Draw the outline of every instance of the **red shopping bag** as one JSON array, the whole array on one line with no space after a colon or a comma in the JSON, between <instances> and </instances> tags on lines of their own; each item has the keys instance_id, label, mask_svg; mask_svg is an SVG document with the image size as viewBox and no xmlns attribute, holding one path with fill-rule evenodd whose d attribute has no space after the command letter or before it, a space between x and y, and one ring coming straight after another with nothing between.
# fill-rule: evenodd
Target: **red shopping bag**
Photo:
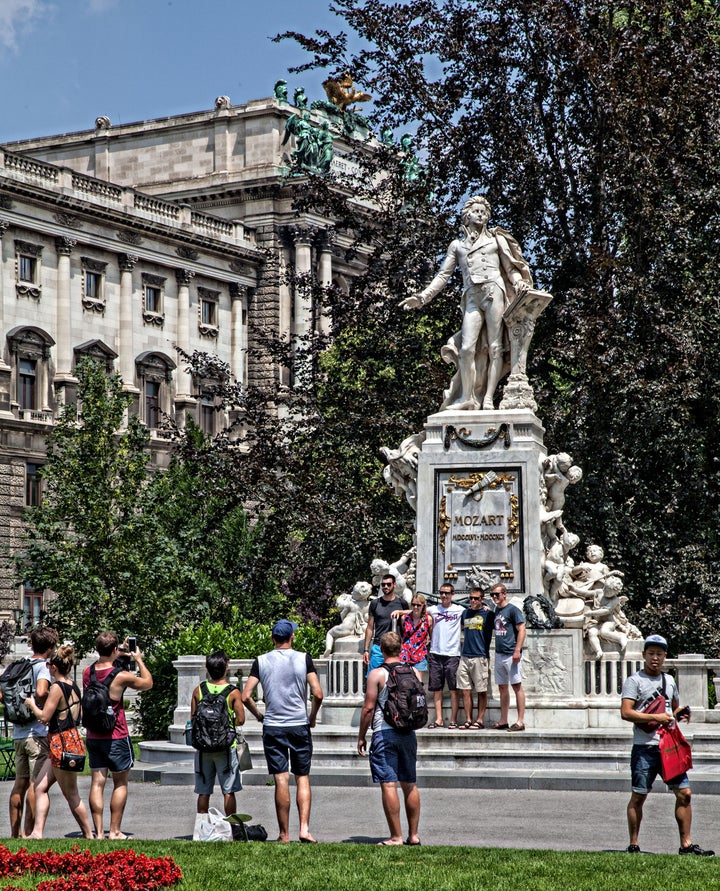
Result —
<instances>
[{"instance_id":1,"label":"red shopping bag","mask_svg":"<svg viewBox=\"0 0 720 891\"><path fill-rule=\"evenodd\" d=\"M670 725L661 727L659 731L659 747L661 762L661 778L666 782L675 778L692 768L692 757L691 748L676 722Z\"/></svg>"}]
</instances>

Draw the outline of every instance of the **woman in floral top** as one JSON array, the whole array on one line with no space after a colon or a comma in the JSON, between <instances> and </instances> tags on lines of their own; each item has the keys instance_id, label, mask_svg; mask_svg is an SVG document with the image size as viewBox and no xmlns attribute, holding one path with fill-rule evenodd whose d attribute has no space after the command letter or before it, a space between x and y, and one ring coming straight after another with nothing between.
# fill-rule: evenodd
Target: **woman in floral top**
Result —
<instances>
[{"instance_id":1,"label":"woman in floral top","mask_svg":"<svg viewBox=\"0 0 720 891\"><path fill-rule=\"evenodd\" d=\"M401 615L401 628L402 646L400 656L401 662L412 665L420 679L424 684L424 675L428 668L427 661L428 648L433 625L433 618L427 612L425 595L419 594L414 594L411 601L411 610Z\"/></svg>"}]
</instances>

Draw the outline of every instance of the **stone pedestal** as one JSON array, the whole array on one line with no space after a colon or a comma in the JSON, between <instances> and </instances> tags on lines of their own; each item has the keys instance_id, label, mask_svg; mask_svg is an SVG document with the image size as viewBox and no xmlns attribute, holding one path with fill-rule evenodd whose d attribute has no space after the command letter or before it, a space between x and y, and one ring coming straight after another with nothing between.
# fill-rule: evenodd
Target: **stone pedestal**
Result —
<instances>
[{"instance_id":1,"label":"stone pedestal","mask_svg":"<svg viewBox=\"0 0 720 891\"><path fill-rule=\"evenodd\" d=\"M506 583L510 597L542 594L539 461L546 453L543 443L544 429L536 416L529 410L488 411L476 412L448 410L429 416L425 425L426 436L418 459L417 498L417 591L435 593L443 582L450 582L461 592L468 588L468 573L476 566Z\"/></svg>"},{"instance_id":2,"label":"stone pedestal","mask_svg":"<svg viewBox=\"0 0 720 891\"><path fill-rule=\"evenodd\" d=\"M348 637L336 640L333 654L327 661L327 680L321 713L323 725L348 726L355 727L359 726L361 709L364 701L366 668L362 661L363 638Z\"/></svg>"}]
</instances>

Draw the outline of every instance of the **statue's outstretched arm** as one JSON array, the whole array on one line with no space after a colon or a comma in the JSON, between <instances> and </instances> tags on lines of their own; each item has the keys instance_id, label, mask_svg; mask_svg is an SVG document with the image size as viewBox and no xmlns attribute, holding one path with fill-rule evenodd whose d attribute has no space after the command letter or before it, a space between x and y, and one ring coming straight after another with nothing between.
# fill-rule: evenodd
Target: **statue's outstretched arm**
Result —
<instances>
[{"instance_id":1,"label":"statue's outstretched arm","mask_svg":"<svg viewBox=\"0 0 720 891\"><path fill-rule=\"evenodd\" d=\"M437 274L426 288L420 292L405 299L400 302L400 307L406 310L420 308L428 303L438 295L447 284L457 267L456 242L452 242L448 249L447 254Z\"/></svg>"}]
</instances>

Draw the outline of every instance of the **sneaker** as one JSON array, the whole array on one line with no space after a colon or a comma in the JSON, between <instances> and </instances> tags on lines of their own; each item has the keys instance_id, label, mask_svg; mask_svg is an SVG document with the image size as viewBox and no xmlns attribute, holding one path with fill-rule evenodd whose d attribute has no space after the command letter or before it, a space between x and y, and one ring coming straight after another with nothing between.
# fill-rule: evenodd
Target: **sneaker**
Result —
<instances>
[{"instance_id":1,"label":"sneaker","mask_svg":"<svg viewBox=\"0 0 720 891\"><path fill-rule=\"evenodd\" d=\"M641 850L639 845L635 844L631 844L627 847L626 852L632 854L637 854L641 853Z\"/></svg>"},{"instance_id":2,"label":"sneaker","mask_svg":"<svg viewBox=\"0 0 720 891\"><path fill-rule=\"evenodd\" d=\"M715 852L712 850L708 850L702 849L698 844L692 844L685 847L679 847L679 854L684 855L710 856L714 856Z\"/></svg>"}]
</instances>

